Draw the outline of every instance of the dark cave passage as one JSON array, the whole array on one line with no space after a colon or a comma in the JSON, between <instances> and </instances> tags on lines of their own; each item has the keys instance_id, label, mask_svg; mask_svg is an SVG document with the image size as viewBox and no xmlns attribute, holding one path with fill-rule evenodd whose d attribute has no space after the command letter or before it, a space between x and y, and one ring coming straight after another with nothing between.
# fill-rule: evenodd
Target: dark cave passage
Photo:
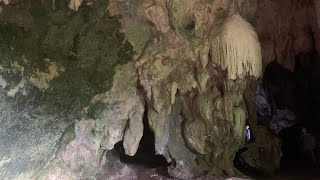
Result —
<instances>
[{"instance_id":1,"label":"dark cave passage","mask_svg":"<svg viewBox=\"0 0 320 180\"><path fill-rule=\"evenodd\" d=\"M279 173L288 172L291 174L299 173L311 175L319 171L320 159L320 148L319 144L320 140L320 115L319 111L320 103L320 96L319 55L314 51L306 53L298 53L295 57L295 67L293 72L284 68L279 64L275 62L268 64L265 70L262 82L258 88L256 98L258 124L266 126L277 134L282 141L282 155L280 171ZM306 133L302 132L305 127Z\"/></svg>"},{"instance_id":2,"label":"dark cave passage","mask_svg":"<svg viewBox=\"0 0 320 180\"><path fill-rule=\"evenodd\" d=\"M234 167L240 171L242 173L247 176L252 177L256 177L263 176L263 173L261 172L257 169L253 167L252 167L245 162L243 158L242 160L241 154L249 149L247 148L249 147L244 147L240 149L239 149L236 154L234 159L233 162Z\"/></svg>"},{"instance_id":3,"label":"dark cave passage","mask_svg":"<svg viewBox=\"0 0 320 180\"><path fill-rule=\"evenodd\" d=\"M164 180L169 179L169 175L167 169L169 165L166 160L162 155L155 155L155 140L153 131L151 130L148 122L147 109L144 114L143 123L144 126L143 135L140 141L139 146L135 155L131 156L125 154L125 150L123 146L123 140L117 143L112 150L106 152L106 156L107 162L99 173L97 173L96 178L100 180L108 179L112 177L116 179L141 179Z\"/></svg>"},{"instance_id":4,"label":"dark cave passage","mask_svg":"<svg viewBox=\"0 0 320 180\"><path fill-rule=\"evenodd\" d=\"M147 110L146 110L143 118L144 130L143 135L140 141L139 147L135 155L134 156L130 156L126 155L122 144L122 141L118 142L115 146L115 148L119 154L120 158L120 161L126 164L142 165L148 168L151 168L166 167L169 165L166 160L162 155L156 155L155 150L155 140L153 131L150 128L148 121Z\"/></svg>"},{"instance_id":5,"label":"dark cave passage","mask_svg":"<svg viewBox=\"0 0 320 180\"><path fill-rule=\"evenodd\" d=\"M103 169L96 176L97 179L102 180L112 177L116 179L146 179L161 180L169 179L169 175L167 169L169 165L164 157L160 155L155 155L155 140L153 131L151 130L148 122L147 109L144 114L143 122L144 126L143 135L140 141L139 146L135 155L131 156L126 155L123 146L123 141L118 142L111 151L106 152L106 156L107 162Z\"/></svg>"},{"instance_id":6,"label":"dark cave passage","mask_svg":"<svg viewBox=\"0 0 320 180\"><path fill-rule=\"evenodd\" d=\"M295 106L295 111L297 115L301 117L303 124L310 130L312 134L320 135L320 115L319 111L320 103L320 60L319 54L315 52L311 52L307 53L302 53L297 55L295 59L295 64L296 64L294 73L295 77L295 97L296 101Z\"/></svg>"},{"instance_id":7,"label":"dark cave passage","mask_svg":"<svg viewBox=\"0 0 320 180\"><path fill-rule=\"evenodd\" d=\"M233 163L236 168L244 174L250 177L254 177L258 179L266 179L298 178L309 179L315 177L320 177L320 113L319 109L320 105L320 62L319 55L314 51L306 53L298 53L295 57L295 67L293 71L286 69L276 62L272 62L266 66L263 78L256 92L256 106L257 124L266 127L280 138L282 143L281 148L282 154L280 164L280 169L271 176L265 174L258 168L250 166L246 161L241 154L249 150L251 145L246 145L237 152ZM251 132L253 137L251 142L254 142L254 135L251 128Z\"/></svg>"},{"instance_id":8,"label":"dark cave passage","mask_svg":"<svg viewBox=\"0 0 320 180\"><path fill-rule=\"evenodd\" d=\"M320 179L320 0L243 0L207 1L187 0L173 1L157 0L122 1L68 0L57 1L13 0L0 0L0 140L0 179L99 179L129 180L206 179L238 179L244 178L261 179ZM142 138L134 156L126 156L122 138L136 144L127 147L134 148L142 133ZM251 138L244 138L244 120L250 126ZM143 112L143 133L141 120ZM165 159L171 159L171 164Z\"/></svg>"}]
</instances>

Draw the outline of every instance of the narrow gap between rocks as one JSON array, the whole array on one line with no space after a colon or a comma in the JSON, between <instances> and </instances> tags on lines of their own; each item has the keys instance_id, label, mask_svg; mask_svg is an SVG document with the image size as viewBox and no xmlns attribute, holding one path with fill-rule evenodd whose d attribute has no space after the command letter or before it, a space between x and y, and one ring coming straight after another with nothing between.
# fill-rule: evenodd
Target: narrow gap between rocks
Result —
<instances>
[{"instance_id":1,"label":"narrow gap between rocks","mask_svg":"<svg viewBox=\"0 0 320 180\"><path fill-rule=\"evenodd\" d=\"M139 147L135 155L134 156L130 156L126 155L123 146L123 142L122 141L116 144L115 148L119 154L120 158L120 160L122 163L135 165L142 166L146 168L159 168L166 169L166 168L169 164L166 160L162 155L156 155L155 148L155 141L154 134L149 125L148 120L147 109L147 107L143 118L144 130L143 135L140 141Z\"/></svg>"}]
</instances>

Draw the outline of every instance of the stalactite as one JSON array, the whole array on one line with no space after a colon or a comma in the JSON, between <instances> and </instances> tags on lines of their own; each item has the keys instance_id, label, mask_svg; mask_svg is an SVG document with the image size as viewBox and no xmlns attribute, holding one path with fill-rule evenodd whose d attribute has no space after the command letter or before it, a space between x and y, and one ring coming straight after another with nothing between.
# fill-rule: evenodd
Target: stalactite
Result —
<instances>
[{"instance_id":1,"label":"stalactite","mask_svg":"<svg viewBox=\"0 0 320 180\"><path fill-rule=\"evenodd\" d=\"M221 65L222 69L227 69L228 73L228 78L231 79L243 78L246 75L250 75L256 77L260 77L262 69L261 58L261 47L257 35L251 25L247 22L239 15L236 14L229 18L226 22L222 28L221 35L215 37L212 43L213 51L213 61L218 64Z\"/></svg>"}]
</instances>

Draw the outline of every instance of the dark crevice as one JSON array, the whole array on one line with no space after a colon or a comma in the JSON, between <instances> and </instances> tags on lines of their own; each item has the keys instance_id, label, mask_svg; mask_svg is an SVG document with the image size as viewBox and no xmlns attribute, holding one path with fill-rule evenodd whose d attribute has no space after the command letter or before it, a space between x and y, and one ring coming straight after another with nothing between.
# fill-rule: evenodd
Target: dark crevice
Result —
<instances>
[{"instance_id":1,"label":"dark crevice","mask_svg":"<svg viewBox=\"0 0 320 180\"><path fill-rule=\"evenodd\" d=\"M286 69L280 64L275 61L266 66L262 82L258 87L256 96L257 112L258 124L266 127L278 135L282 142L281 150L282 154L280 165L280 169L272 175L283 177L295 175L306 178L319 177L320 153L319 133L320 125L320 115L319 111L320 103L320 93L319 56L314 49L306 53L296 53L294 60L295 67L293 71ZM234 166L245 175L261 178L264 176L263 171L255 167L249 165L241 154L249 149L250 145L241 149L237 153L234 160ZM308 136L303 136L302 129L306 128L308 132ZM263 103L261 96L265 98L267 104Z\"/></svg>"},{"instance_id":2,"label":"dark crevice","mask_svg":"<svg viewBox=\"0 0 320 180\"><path fill-rule=\"evenodd\" d=\"M134 156L130 156L126 155L123 146L123 142L122 141L116 144L115 148L118 152L119 153L121 162L130 164L139 165L140 165L151 168L163 167L167 167L169 165L164 157L160 155L156 155L155 148L155 141L154 134L149 125L148 120L148 116L147 111L148 113L147 105L146 108L143 119L143 123L144 127L142 139L140 141L139 147L135 155Z\"/></svg>"},{"instance_id":3,"label":"dark crevice","mask_svg":"<svg viewBox=\"0 0 320 180\"><path fill-rule=\"evenodd\" d=\"M244 148L239 149L236 154L234 159L233 162L234 167L240 171L242 173L247 176L252 177L262 177L264 175L262 171L254 167L253 167L246 163L246 162L241 156L241 154L248 150L250 148L246 147L242 147Z\"/></svg>"},{"instance_id":4,"label":"dark crevice","mask_svg":"<svg viewBox=\"0 0 320 180\"><path fill-rule=\"evenodd\" d=\"M275 61L266 66L262 85L265 92L267 101L270 106L271 112L268 117L260 114L268 114L267 111L263 112L258 112L258 123L267 127L277 132L278 136L282 141L282 156L279 173L290 173L312 174L319 169L320 161L320 148L319 144L320 126L320 115L319 111L320 103L320 83L319 68L319 56L315 50L311 50L310 52L297 53L294 58L295 64L294 72L289 71ZM302 128L306 128L311 138L308 137L307 140L303 140ZM277 116L278 111L287 109L292 112L293 116L288 113L281 114ZM317 162L312 162L308 157L310 153L314 156ZM307 147L312 147L317 147L312 150L303 150ZM310 32L313 39L314 39L312 32Z\"/></svg>"}]
</instances>

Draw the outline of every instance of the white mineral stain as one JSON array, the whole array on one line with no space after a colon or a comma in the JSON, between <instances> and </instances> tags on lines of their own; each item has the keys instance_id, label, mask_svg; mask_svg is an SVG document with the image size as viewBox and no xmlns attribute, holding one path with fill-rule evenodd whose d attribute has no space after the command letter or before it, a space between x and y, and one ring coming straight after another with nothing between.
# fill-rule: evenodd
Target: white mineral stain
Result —
<instances>
[{"instance_id":1,"label":"white mineral stain","mask_svg":"<svg viewBox=\"0 0 320 180\"><path fill-rule=\"evenodd\" d=\"M59 71L63 72L65 71L64 67L60 67L60 68L54 63L50 62L48 68L48 72L43 72L38 69L37 70L29 79L30 83L37 87L41 90L43 91L49 88L49 83L55 78L59 76Z\"/></svg>"},{"instance_id":2,"label":"white mineral stain","mask_svg":"<svg viewBox=\"0 0 320 180\"><path fill-rule=\"evenodd\" d=\"M0 75L0 85L2 89L6 87L7 87L8 83L7 82L3 77L4 76Z\"/></svg>"},{"instance_id":3,"label":"white mineral stain","mask_svg":"<svg viewBox=\"0 0 320 180\"><path fill-rule=\"evenodd\" d=\"M25 80L23 79L22 78L18 85L11 89L7 92L7 96L12 97L14 97L19 90L20 89L24 89L25 84Z\"/></svg>"}]
</instances>

